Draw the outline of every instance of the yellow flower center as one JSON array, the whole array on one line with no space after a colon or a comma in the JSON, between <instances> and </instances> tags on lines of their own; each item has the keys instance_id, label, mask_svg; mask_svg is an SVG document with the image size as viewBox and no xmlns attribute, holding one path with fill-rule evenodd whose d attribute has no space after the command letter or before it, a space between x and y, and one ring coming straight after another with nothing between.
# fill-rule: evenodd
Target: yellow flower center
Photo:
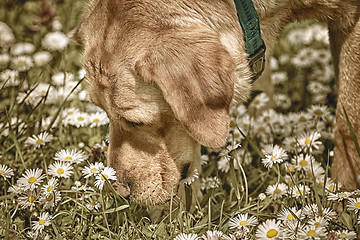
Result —
<instances>
[{"instance_id":1,"label":"yellow flower center","mask_svg":"<svg viewBox=\"0 0 360 240\"><path fill-rule=\"evenodd\" d=\"M309 163L305 160L301 160L300 163L301 166L307 166L308 164Z\"/></svg>"},{"instance_id":2,"label":"yellow flower center","mask_svg":"<svg viewBox=\"0 0 360 240\"><path fill-rule=\"evenodd\" d=\"M61 168L60 167L57 171L58 174L63 174L64 172L65 171Z\"/></svg>"},{"instance_id":3,"label":"yellow flower center","mask_svg":"<svg viewBox=\"0 0 360 240\"><path fill-rule=\"evenodd\" d=\"M104 146L103 149L103 151L107 151L108 150L108 146Z\"/></svg>"},{"instance_id":4,"label":"yellow flower center","mask_svg":"<svg viewBox=\"0 0 360 240\"><path fill-rule=\"evenodd\" d=\"M313 236L317 233L313 230L311 230L307 232L307 235L309 236Z\"/></svg>"},{"instance_id":5,"label":"yellow flower center","mask_svg":"<svg viewBox=\"0 0 360 240\"><path fill-rule=\"evenodd\" d=\"M24 65L25 63L25 61L21 60L19 60L18 63L18 65Z\"/></svg>"},{"instance_id":6,"label":"yellow flower center","mask_svg":"<svg viewBox=\"0 0 360 240\"><path fill-rule=\"evenodd\" d=\"M323 111L319 109L316 109L314 112L315 114L319 116L323 115Z\"/></svg>"},{"instance_id":7,"label":"yellow flower center","mask_svg":"<svg viewBox=\"0 0 360 240\"><path fill-rule=\"evenodd\" d=\"M295 170L293 166L288 166L288 171L290 172L294 172Z\"/></svg>"},{"instance_id":8,"label":"yellow flower center","mask_svg":"<svg viewBox=\"0 0 360 240\"><path fill-rule=\"evenodd\" d=\"M356 208L360 208L360 202L356 202L355 205Z\"/></svg>"},{"instance_id":9,"label":"yellow flower center","mask_svg":"<svg viewBox=\"0 0 360 240\"><path fill-rule=\"evenodd\" d=\"M315 224L313 224L317 227L320 227L321 225L321 223L319 222L315 222Z\"/></svg>"},{"instance_id":10,"label":"yellow flower center","mask_svg":"<svg viewBox=\"0 0 360 240\"><path fill-rule=\"evenodd\" d=\"M90 205L95 206L97 204L95 202L91 202Z\"/></svg>"},{"instance_id":11,"label":"yellow flower center","mask_svg":"<svg viewBox=\"0 0 360 240\"><path fill-rule=\"evenodd\" d=\"M97 172L97 169L96 168L92 168L91 171L93 172Z\"/></svg>"},{"instance_id":12,"label":"yellow flower center","mask_svg":"<svg viewBox=\"0 0 360 240\"><path fill-rule=\"evenodd\" d=\"M53 189L53 186L49 186L47 189L48 193L49 192Z\"/></svg>"},{"instance_id":13,"label":"yellow flower center","mask_svg":"<svg viewBox=\"0 0 360 240\"><path fill-rule=\"evenodd\" d=\"M236 126L236 122L232 120L230 122L230 127L235 127Z\"/></svg>"},{"instance_id":14,"label":"yellow flower center","mask_svg":"<svg viewBox=\"0 0 360 240\"><path fill-rule=\"evenodd\" d=\"M313 177L313 173L312 172L308 172L307 175L310 179L311 178Z\"/></svg>"},{"instance_id":15,"label":"yellow flower center","mask_svg":"<svg viewBox=\"0 0 360 240\"><path fill-rule=\"evenodd\" d=\"M307 145L311 144L311 140L308 138L305 139L305 144Z\"/></svg>"},{"instance_id":16,"label":"yellow flower center","mask_svg":"<svg viewBox=\"0 0 360 240\"><path fill-rule=\"evenodd\" d=\"M101 121L97 118L93 119L93 122L97 122Z\"/></svg>"},{"instance_id":17,"label":"yellow flower center","mask_svg":"<svg viewBox=\"0 0 360 240\"><path fill-rule=\"evenodd\" d=\"M46 199L47 201L51 201L53 198L53 194L50 194Z\"/></svg>"},{"instance_id":18,"label":"yellow flower center","mask_svg":"<svg viewBox=\"0 0 360 240\"><path fill-rule=\"evenodd\" d=\"M241 225L243 226L247 224L247 221L241 221L240 224Z\"/></svg>"},{"instance_id":19,"label":"yellow flower center","mask_svg":"<svg viewBox=\"0 0 360 240\"><path fill-rule=\"evenodd\" d=\"M82 117L78 117L77 120L79 121L83 121L85 119Z\"/></svg>"},{"instance_id":20,"label":"yellow flower center","mask_svg":"<svg viewBox=\"0 0 360 240\"><path fill-rule=\"evenodd\" d=\"M264 122L266 122L270 120L270 117L269 116L265 116L263 119Z\"/></svg>"},{"instance_id":21,"label":"yellow flower center","mask_svg":"<svg viewBox=\"0 0 360 240\"><path fill-rule=\"evenodd\" d=\"M108 178L108 175L104 174L102 174L101 177L102 180L104 180Z\"/></svg>"},{"instance_id":22,"label":"yellow flower center","mask_svg":"<svg viewBox=\"0 0 360 240\"><path fill-rule=\"evenodd\" d=\"M296 147L296 141L292 142L291 141L290 146L294 148Z\"/></svg>"},{"instance_id":23,"label":"yellow flower center","mask_svg":"<svg viewBox=\"0 0 360 240\"><path fill-rule=\"evenodd\" d=\"M45 92L47 91L43 90L40 92L44 95L47 93Z\"/></svg>"},{"instance_id":24,"label":"yellow flower center","mask_svg":"<svg viewBox=\"0 0 360 240\"><path fill-rule=\"evenodd\" d=\"M46 222L42 219L39 220L39 225L44 225L45 223Z\"/></svg>"},{"instance_id":25,"label":"yellow flower center","mask_svg":"<svg viewBox=\"0 0 360 240\"><path fill-rule=\"evenodd\" d=\"M255 99L254 101L254 105L255 103L256 105L260 103L261 102L257 99Z\"/></svg>"},{"instance_id":26,"label":"yellow flower center","mask_svg":"<svg viewBox=\"0 0 360 240\"><path fill-rule=\"evenodd\" d=\"M264 132L265 130L266 129L262 126L260 127L259 127L258 131L260 132Z\"/></svg>"},{"instance_id":27,"label":"yellow flower center","mask_svg":"<svg viewBox=\"0 0 360 240\"><path fill-rule=\"evenodd\" d=\"M334 190L335 186L333 185L332 184L329 188L331 191Z\"/></svg>"},{"instance_id":28,"label":"yellow flower center","mask_svg":"<svg viewBox=\"0 0 360 240\"><path fill-rule=\"evenodd\" d=\"M306 122L306 118L303 116L302 115L299 119L300 122Z\"/></svg>"},{"instance_id":29,"label":"yellow flower center","mask_svg":"<svg viewBox=\"0 0 360 240\"><path fill-rule=\"evenodd\" d=\"M345 236L345 233L342 233L338 236L343 237Z\"/></svg>"},{"instance_id":30,"label":"yellow flower center","mask_svg":"<svg viewBox=\"0 0 360 240\"><path fill-rule=\"evenodd\" d=\"M71 161L72 159L72 157L70 156L68 156L66 157L65 158L66 161Z\"/></svg>"},{"instance_id":31,"label":"yellow flower center","mask_svg":"<svg viewBox=\"0 0 360 240\"><path fill-rule=\"evenodd\" d=\"M28 179L28 183L32 184L33 183L37 180L36 179L35 177L31 177Z\"/></svg>"},{"instance_id":32,"label":"yellow flower center","mask_svg":"<svg viewBox=\"0 0 360 240\"><path fill-rule=\"evenodd\" d=\"M38 139L36 142L36 144L40 144L44 142L43 141L42 139Z\"/></svg>"},{"instance_id":33,"label":"yellow flower center","mask_svg":"<svg viewBox=\"0 0 360 240\"><path fill-rule=\"evenodd\" d=\"M302 194L303 192L301 189L300 191L298 190L295 192L298 194Z\"/></svg>"},{"instance_id":34,"label":"yellow flower center","mask_svg":"<svg viewBox=\"0 0 360 240\"><path fill-rule=\"evenodd\" d=\"M30 197L29 195L28 201L31 203L35 201L36 199L36 197L32 195Z\"/></svg>"},{"instance_id":35,"label":"yellow flower center","mask_svg":"<svg viewBox=\"0 0 360 240\"><path fill-rule=\"evenodd\" d=\"M275 191L275 194L280 194L282 192L281 189L277 188Z\"/></svg>"},{"instance_id":36,"label":"yellow flower center","mask_svg":"<svg viewBox=\"0 0 360 240\"><path fill-rule=\"evenodd\" d=\"M0 170L0 174L4 174L4 170Z\"/></svg>"},{"instance_id":37,"label":"yellow flower center","mask_svg":"<svg viewBox=\"0 0 360 240\"><path fill-rule=\"evenodd\" d=\"M291 214L290 213L287 217L288 220L294 220L294 216Z\"/></svg>"},{"instance_id":38,"label":"yellow flower center","mask_svg":"<svg viewBox=\"0 0 360 240\"><path fill-rule=\"evenodd\" d=\"M272 238L278 235L278 231L274 229L270 229L267 233L267 237L270 238Z\"/></svg>"}]
</instances>

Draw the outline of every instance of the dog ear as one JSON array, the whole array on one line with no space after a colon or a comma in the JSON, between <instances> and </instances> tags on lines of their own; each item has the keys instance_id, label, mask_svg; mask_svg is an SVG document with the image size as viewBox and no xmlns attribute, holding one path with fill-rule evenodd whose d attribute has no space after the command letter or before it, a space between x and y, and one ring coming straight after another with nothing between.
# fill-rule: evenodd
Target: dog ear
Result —
<instances>
[{"instance_id":1,"label":"dog ear","mask_svg":"<svg viewBox=\"0 0 360 240\"><path fill-rule=\"evenodd\" d=\"M159 34L153 44L147 48L147 52L135 63L135 72L147 82L152 82L157 84L162 91L165 99L170 106L176 117L183 125L191 136L200 143L206 146L215 147L219 147L225 144L228 135L229 125L229 108L233 97L234 91L235 65L232 58L225 48L220 42L218 35L208 30L201 30L197 29L177 29L173 31L167 30L165 34Z\"/></svg>"}]
</instances>

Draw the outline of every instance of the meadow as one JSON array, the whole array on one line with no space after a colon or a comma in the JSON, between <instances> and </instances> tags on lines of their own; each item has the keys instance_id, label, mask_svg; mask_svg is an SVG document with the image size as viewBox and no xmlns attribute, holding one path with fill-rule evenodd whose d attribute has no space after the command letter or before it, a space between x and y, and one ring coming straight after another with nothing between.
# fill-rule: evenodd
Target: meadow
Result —
<instances>
[{"instance_id":1,"label":"meadow","mask_svg":"<svg viewBox=\"0 0 360 240\"><path fill-rule=\"evenodd\" d=\"M273 97L262 92L255 92L249 102L231 108L230 130L227 145L221 149L202 148L201 167L181 182L185 187L185 200L171 199L168 211L156 219L150 217L149 212L155 208L139 205L114 193L108 182L115 179L115 170L106 165L109 121L104 111L92 104L86 92L86 73L82 65L82 48L70 39L71 32L77 25L85 0L30 1L18 0L5 0L0 2L0 230L0 239L173 239L177 240L266 239L358 239L360 231L360 189L351 192L329 176L331 162L333 155L336 99L336 86L329 48L328 30L323 24L312 21L291 25L283 33L274 50L272 58L268 60L271 69L270 82L275 91ZM199 181L203 197L192 203L194 181ZM111 191L105 191L106 184Z\"/></svg>"}]
</instances>

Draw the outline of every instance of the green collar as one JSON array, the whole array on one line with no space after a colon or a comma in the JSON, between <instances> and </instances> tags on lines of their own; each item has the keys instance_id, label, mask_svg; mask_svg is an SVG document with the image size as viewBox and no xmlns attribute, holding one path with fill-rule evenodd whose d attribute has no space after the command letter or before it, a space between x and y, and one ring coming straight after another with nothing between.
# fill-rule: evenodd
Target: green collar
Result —
<instances>
[{"instance_id":1,"label":"green collar","mask_svg":"<svg viewBox=\"0 0 360 240\"><path fill-rule=\"evenodd\" d=\"M260 77L265 67L265 52L266 48L264 42L261 37L259 18L254 6L252 0L234 0L236 7L238 18L241 26L243 30L245 42L246 50L249 56L249 66L252 73L253 74L252 81L253 82Z\"/></svg>"}]
</instances>

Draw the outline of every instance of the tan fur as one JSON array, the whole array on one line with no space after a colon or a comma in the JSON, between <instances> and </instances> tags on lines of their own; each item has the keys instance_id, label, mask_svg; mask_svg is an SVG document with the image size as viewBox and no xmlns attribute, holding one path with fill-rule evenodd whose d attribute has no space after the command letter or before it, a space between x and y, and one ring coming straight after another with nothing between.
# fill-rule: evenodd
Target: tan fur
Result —
<instances>
[{"instance_id":1,"label":"tan fur","mask_svg":"<svg viewBox=\"0 0 360 240\"><path fill-rule=\"evenodd\" d=\"M241 27L238 21L233 0L198 0L194 1L176 0L95 0L90 3L79 26L77 37L84 45L84 63L88 73L89 91L92 100L106 111L111 121L110 128L110 146L108 158L108 164L116 169L119 182L115 184L122 195L129 195L137 201L148 204L159 204L169 200L172 192L176 193L183 168L186 163L190 163L189 173L199 165L200 144L213 147L218 147L224 144L228 133L229 109L231 102L247 100L251 88L249 83L251 76L247 61ZM349 67L352 63L359 63L360 54L358 46L359 34L359 2L355 0L340 1L336 0L253 0L260 17L263 36L269 50L283 28L289 23L298 19L311 18L331 22L332 29L336 34L333 39L335 62L339 63L338 72L340 83L340 104L345 106L360 137L360 125L353 110L359 111L359 85L359 66ZM344 121L342 112L338 110L339 127L337 131L337 139L343 137L347 147L338 143L335 164L344 161L340 158L347 150L351 164L359 166L359 159L355 159L355 152L351 145ZM346 182L347 177L338 176ZM355 169L356 174L360 174L360 169ZM345 98L350 94L351 98Z\"/></svg>"}]
</instances>

